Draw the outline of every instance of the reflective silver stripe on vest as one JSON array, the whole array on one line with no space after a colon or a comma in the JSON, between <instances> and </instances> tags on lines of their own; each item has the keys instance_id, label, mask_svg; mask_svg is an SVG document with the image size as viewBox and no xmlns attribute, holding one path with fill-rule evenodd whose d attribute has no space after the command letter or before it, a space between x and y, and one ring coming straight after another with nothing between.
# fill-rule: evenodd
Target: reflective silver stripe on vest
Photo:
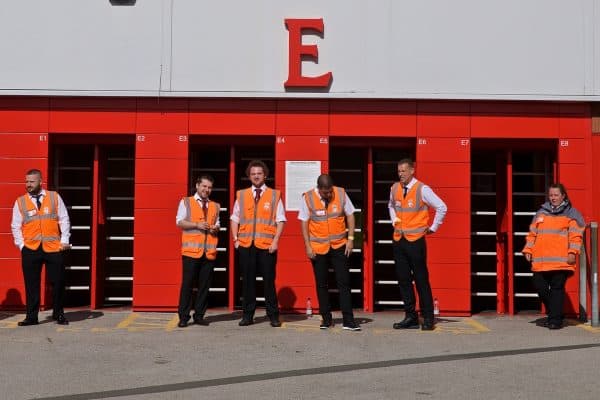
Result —
<instances>
[{"instance_id":1,"label":"reflective silver stripe on vest","mask_svg":"<svg viewBox=\"0 0 600 400\"><path fill-rule=\"evenodd\" d=\"M566 231L562 229L539 229L538 232L540 234L555 234L561 236L567 236L567 231Z\"/></svg>"},{"instance_id":2,"label":"reflective silver stripe on vest","mask_svg":"<svg viewBox=\"0 0 600 400\"><path fill-rule=\"evenodd\" d=\"M184 204L186 211L186 216L184 219L187 221L191 221L191 205L189 199L189 197L185 197L184 200Z\"/></svg>"},{"instance_id":3,"label":"reflective silver stripe on vest","mask_svg":"<svg viewBox=\"0 0 600 400\"><path fill-rule=\"evenodd\" d=\"M309 238L311 242L322 243L328 243L332 241L342 239L346 237L346 232L345 232L338 234L330 235L326 238L321 238L313 236L310 236Z\"/></svg>"},{"instance_id":4,"label":"reflective silver stripe on vest","mask_svg":"<svg viewBox=\"0 0 600 400\"><path fill-rule=\"evenodd\" d=\"M399 229L394 229L394 232L400 234L400 235L411 234L422 233L427 231L428 229L428 227L422 227L424 228L406 229L405 230Z\"/></svg>"},{"instance_id":5,"label":"reflective silver stripe on vest","mask_svg":"<svg viewBox=\"0 0 600 400\"><path fill-rule=\"evenodd\" d=\"M581 244L575 243L570 243L569 245L569 249L574 249L579 250L581 248Z\"/></svg>"},{"instance_id":6,"label":"reflective silver stripe on vest","mask_svg":"<svg viewBox=\"0 0 600 400\"><path fill-rule=\"evenodd\" d=\"M394 201L394 208L396 212L416 212L426 210L428 209L427 205L422 201L422 190L423 182L417 182L415 187L416 192L415 207L402 207L401 202ZM392 193L394 193L394 199L397 199L396 195L398 188L399 183L395 183L392 187L393 189ZM419 204L423 204L420 206L419 208ZM400 203L400 205L397 204Z\"/></svg>"},{"instance_id":7,"label":"reflective silver stripe on vest","mask_svg":"<svg viewBox=\"0 0 600 400\"><path fill-rule=\"evenodd\" d=\"M525 248L532 248L534 246L534 242L526 242Z\"/></svg>"},{"instance_id":8,"label":"reflective silver stripe on vest","mask_svg":"<svg viewBox=\"0 0 600 400\"><path fill-rule=\"evenodd\" d=\"M583 228L573 227L569 227L568 232L572 232L583 233L584 231L584 229Z\"/></svg>"},{"instance_id":9,"label":"reflective silver stripe on vest","mask_svg":"<svg viewBox=\"0 0 600 400\"><path fill-rule=\"evenodd\" d=\"M60 237L54 236L41 236L41 241L44 242L49 242L56 241L60 240Z\"/></svg>"},{"instance_id":10,"label":"reflective silver stripe on vest","mask_svg":"<svg viewBox=\"0 0 600 400\"><path fill-rule=\"evenodd\" d=\"M206 244L191 242L183 242L182 245L183 248L197 248L199 249L203 248L206 250L210 250L215 249L218 247L215 245L206 243Z\"/></svg>"},{"instance_id":11,"label":"reflective silver stripe on vest","mask_svg":"<svg viewBox=\"0 0 600 400\"><path fill-rule=\"evenodd\" d=\"M53 219L57 220L58 218L56 207L55 198L53 194L55 192L47 191L46 194L50 201L50 212L46 214L41 215L38 211L34 216L29 216L26 211L27 211L26 195L24 195L19 198L19 202L21 206L21 212L23 219L23 224L36 220L42 220Z\"/></svg>"},{"instance_id":12,"label":"reflective silver stripe on vest","mask_svg":"<svg viewBox=\"0 0 600 400\"><path fill-rule=\"evenodd\" d=\"M566 263L567 262L567 258L565 257L534 257L532 260L532 262L562 262Z\"/></svg>"},{"instance_id":13,"label":"reflective silver stripe on vest","mask_svg":"<svg viewBox=\"0 0 600 400\"><path fill-rule=\"evenodd\" d=\"M243 238L251 237L256 238L269 238L271 239L275 237L275 234L264 233L260 233L256 232L253 236L253 232L248 232L246 233L240 233L238 234L238 238L242 237Z\"/></svg>"}]
</instances>

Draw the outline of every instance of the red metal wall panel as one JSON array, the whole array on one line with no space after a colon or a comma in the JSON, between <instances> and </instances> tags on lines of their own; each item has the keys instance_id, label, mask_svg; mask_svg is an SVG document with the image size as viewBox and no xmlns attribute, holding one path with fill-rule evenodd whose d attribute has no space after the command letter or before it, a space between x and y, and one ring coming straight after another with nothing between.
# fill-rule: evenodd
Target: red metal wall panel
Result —
<instances>
[{"instance_id":1,"label":"red metal wall panel","mask_svg":"<svg viewBox=\"0 0 600 400\"><path fill-rule=\"evenodd\" d=\"M48 110L49 102L48 98L30 98L8 97L4 97L0 99L0 132L39 132L43 133L48 132L49 111Z\"/></svg>"},{"instance_id":2,"label":"red metal wall panel","mask_svg":"<svg viewBox=\"0 0 600 400\"><path fill-rule=\"evenodd\" d=\"M8 158L19 158L23 159L36 158L46 158L48 153L48 134L44 133L27 134L10 132L11 133L0 133L0 156Z\"/></svg>"},{"instance_id":3,"label":"red metal wall panel","mask_svg":"<svg viewBox=\"0 0 600 400\"><path fill-rule=\"evenodd\" d=\"M47 164L47 159L45 158L28 159L24 158L0 158L0 182L11 183L20 183L25 193L25 175L28 170L34 168L44 170Z\"/></svg>"},{"instance_id":4,"label":"red metal wall panel","mask_svg":"<svg viewBox=\"0 0 600 400\"><path fill-rule=\"evenodd\" d=\"M162 310L167 311L172 311L176 310L178 298L179 298L179 285L157 284L141 284L139 285L134 285L133 295L134 299L134 309L140 311L158 311Z\"/></svg>"},{"instance_id":5,"label":"red metal wall panel","mask_svg":"<svg viewBox=\"0 0 600 400\"><path fill-rule=\"evenodd\" d=\"M185 134L189 133L189 115L188 111L189 105L187 100L159 98L157 99L138 99L138 106L136 116L136 133L140 134L149 133L166 133Z\"/></svg>"},{"instance_id":6,"label":"red metal wall panel","mask_svg":"<svg viewBox=\"0 0 600 400\"><path fill-rule=\"evenodd\" d=\"M183 184L179 183L174 184L160 183L155 184L150 183L146 184L140 184L135 186L135 208L139 210L142 209L156 209L157 206L164 207L172 207L172 212L173 222L174 224L176 212L179 202L184 196L189 195L191 189L187 190L187 192L180 192ZM140 222L136 221L136 226Z\"/></svg>"},{"instance_id":7,"label":"red metal wall panel","mask_svg":"<svg viewBox=\"0 0 600 400\"><path fill-rule=\"evenodd\" d=\"M415 137L417 129L416 102L411 101L369 101L341 100L332 102L330 120L330 136L390 136Z\"/></svg>"},{"instance_id":8,"label":"red metal wall panel","mask_svg":"<svg viewBox=\"0 0 600 400\"><path fill-rule=\"evenodd\" d=\"M98 98L59 98L50 99L49 132L66 133L135 133L136 121L136 99L130 99L110 98L106 99Z\"/></svg>"},{"instance_id":9,"label":"red metal wall panel","mask_svg":"<svg viewBox=\"0 0 600 400\"><path fill-rule=\"evenodd\" d=\"M470 137L470 119L468 115L462 114L452 115L454 114L439 114L435 115L419 114L417 118L417 136L423 136L456 137Z\"/></svg>"},{"instance_id":10,"label":"red metal wall panel","mask_svg":"<svg viewBox=\"0 0 600 400\"><path fill-rule=\"evenodd\" d=\"M300 101L296 100L281 100L277 103L276 126L276 135L305 135L309 134L318 135L327 135L329 132L329 105L327 101L319 100Z\"/></svg>"},{"instance_id":11,"label":"red metal wall panel","mask_svg":"<svg viewBox=\"0 0 600 400\"><path fill-rule=\"evenodd\" d=\"M183 196L188 192L187 188L187 159L136 159L135 176L136 185L141 184L172 184L176 183L182 185L178 196Z\"/></svg>"},{"instance_id":12,"label":"red metal wall panel","mask_svg":"<svg viewBox=\"0 0 600 400\"><path fill-rule=\"evenodd\" d=\"M470 160L470 142L469 138L426 137L426 136L417 138L417 162L416 169L419 169L419 162L435 162L441 167L447 163L457 162L468 163Z\"/></svg>"},{"instance_id":13,"label":"red metal wall panel","mask_svg":"<svg viewBox=\"0 0 600 400\"><path fill-rule=\"evenodd\" d=\"M275 134L276 105L276 101L272 100L230 100L216 99L206 100L190 100L189 131L191 133L255 135L253 134Z\"/></svg>"},{"instance_id":14,"label":"red metal wall panel","mask_svg":"<svg viewBox=\"0 0 600 400\"><path fill-rule=\"evenodd\" d=\"M161 284L170 285L175 285L179 286L181 283L181 259L160 259L160 255L147 254L147 258L141 258L139 267L136 270L136 286ZM176 305L178 297L170 299L164 299L163 304ZM136 305L138 304L136 300Z\"/></svg>"},{"instance_id":15,"label":"red metal wall panel","mask_svg":"<svg viewBox=\"0 0 600 400\"><path fill-rule=\"evenodd\" d=\"M559 135L559 126L558 117L546 116L508 116L486 115L472 115L471 120L471 137L490 138L557 138Z\"/></svg>"},{"instance_id":16,"label":"red metal wall panel","mask_svg":"<svg viewBox=\"0 0 600 400\"><path fill-rule=\"evenodd\" d=\"M12 233L10 231L10 222L6 226L8 227L5 232L0 233L0 260L4 261L6 259L20 259L20 254L18 248L14 244Z\"/></svg>"},{"instance_id":17,"label":"red metal wall panel","mask_svg":"<svg viewBox=\"0 0 600 400\"><path fill-rule=\"evenodd\" d=\"M7 249L12 258L3 259L0 282L14 281L17 295L21 289L20 263L9 235L8 221L15 198L23 193L23 170L40 165L47 176L48 132L81 133L91 136L97 133L137 133L136 160L134 271L134 308L139 309L172 309L176 306L180 274L180 235L173 223L178 200L189 192L187 181L188 134L252 135L257 134L278 135L275 165L277 180L274 187L285 190L285 160L321 160L324 172L328 169L329 137L334 136L360 137L368 143L373 137L387 137L393 141L402 136L417 138L417 176L432 187L447 203L450 211L440 231L428 238L431 279L435 294L445 312L468 313L470 308L470 138L559 138L559 173L576 207L596 219L600 218L600 208L594 200L600 193L595 182L600 179L600 168L592 156L600 154L600 140L592 136L589 104L536 102L352 100L163 99L53 98L26 98L6 97L0 100L0 220L5 222L0 241L0 251ZM317 306L311 267L304 254L296 212L288 212L288 223L281 241L277 284L283 305L304 309L308 295ZM569 296L576 294L578 288L569 282ZM560 146L560 140L568 140L568 146ZM9 288L4 284L0 289L0 295Z\"/></svg>"}]
</instances>

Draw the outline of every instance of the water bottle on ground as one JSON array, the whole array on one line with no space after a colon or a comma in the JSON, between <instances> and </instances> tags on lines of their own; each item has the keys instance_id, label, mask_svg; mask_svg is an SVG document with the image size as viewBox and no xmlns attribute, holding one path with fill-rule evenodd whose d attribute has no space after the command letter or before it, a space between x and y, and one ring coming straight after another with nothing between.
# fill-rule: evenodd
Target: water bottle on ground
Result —
<instances>
[{"instance_id":1,"label":"water bottle on ground","mask_svg":"<svg viewBox=\"0 0 600 400\"><path fill-rule=\"evenodd\" d=\"M313 314L312 306L310 297L307 298L306 307L306 314L308 318L311 318Z\"/></svg>"},{"instance_id":2,"label":"water bottle on ground","mask_svg":"<svg viewBox=\"0 0 600 400\"><path fill-rule=\"evenodd\" d=\"M439 316L440 312L439 306L439 302L437 298L434 298L433 305L433 312L434 316Z\"/></svg>"}]
</instances>

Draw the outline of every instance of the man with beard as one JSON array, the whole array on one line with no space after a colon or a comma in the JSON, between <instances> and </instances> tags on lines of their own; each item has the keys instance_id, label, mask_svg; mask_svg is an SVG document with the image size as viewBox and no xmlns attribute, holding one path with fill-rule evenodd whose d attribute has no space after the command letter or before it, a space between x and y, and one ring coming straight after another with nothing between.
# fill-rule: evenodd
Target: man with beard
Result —
<instances>
[{"instance_id":1,"label":"man with beard","mask_svg":"<svg viewBox=\"0 0 600 400\"><path fill-rule=\"evenodd\" d=\"M26 189L27 193L16 200L13 209L11 228L15 245L21 250L22 266L26 295L26 316L24 320L19 322L18 326L38 325L38 315L40 304L40 286L42 265L45 264L47 273L53 288L53 312L52 317L59 325L67 325L68 321L65 317L63 308L64 286L64 278L63 251L69 250L70 226L69 216L63 201L57 192L44 190L42 186L42 174L40 170L32 169L26 172Z\"/></svg>"}]
</instances>

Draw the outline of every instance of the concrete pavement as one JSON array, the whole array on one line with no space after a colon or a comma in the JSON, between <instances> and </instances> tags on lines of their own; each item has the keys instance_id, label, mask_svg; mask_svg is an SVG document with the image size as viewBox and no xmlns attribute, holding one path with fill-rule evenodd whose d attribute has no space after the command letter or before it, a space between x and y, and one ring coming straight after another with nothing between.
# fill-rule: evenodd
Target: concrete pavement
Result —
<instances>
[{"instance_id":1,"label":"concrete pavement","mask_svg":"<svg viewBox=\"0 0 600 400\"><path fill-rule=\"evenodd\" d=\"M282 315L282 328L271 328L262 311L257 313L257 323L249 327L238 327L239 313L232 314L225 310L209 310L210 325L177 328L177 315L168 313L136 313L128 311L67 311L71 324L64 327L47 320L37 326L16 327L23 314L0 313L0 398L5 399L199 399L566 399L591 399L600 396L600 389L596 388L600 363L600 329L573 321L562 330L552 331L534 325L536 315L503 316L479 315L470 318L442 317L433 332L392 330L392 323L402 318L402 312L356 313L364 331L358 332L342 331L338 312L335 328L325 331L319 330L319 316ZM49 312L42 312L40 319L49 317Z\"/></svg>"}]
</instances>

